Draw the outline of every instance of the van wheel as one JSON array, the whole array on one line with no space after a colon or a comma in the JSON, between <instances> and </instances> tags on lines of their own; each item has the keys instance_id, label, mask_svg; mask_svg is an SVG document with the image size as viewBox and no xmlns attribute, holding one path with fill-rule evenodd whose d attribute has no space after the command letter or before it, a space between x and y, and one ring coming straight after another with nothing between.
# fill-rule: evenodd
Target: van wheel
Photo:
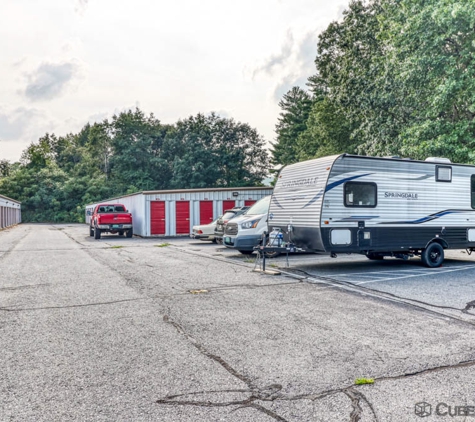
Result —
<instances>
[{"instance_id":1,"label":"van wheel","mask_svg":"<svg viewBox=\"0 0 475 422\"><path fill-rule=\"evenodd\" d=\"M240 253L246 255L254 254L253 253L254 251L252 250L239 250Z\"/></svg>"},{"instance_id":2,"label":"van wheel","mask_svg":"<svg viewBox=\"0 0 475 422\"><path fill-rule=\"evenodd\" d=\"M421 258L424 265L431 268L439 267L443 263L444 259L444 251L442 246L438 242L434 242L429 244L427 248L422 251Z\"/></svg>"},{"instance_id":3,"label":"van wheel","mask_svg":"<svg viewBox=\"0 0 475 422\"><path fill-rule=\"evenodd\" d=\"M268 258L274 258L280 255L281 253L277 251L273 251L271 252L264 252L264 253L267 259Z\"/></svg>"}]
</instances>

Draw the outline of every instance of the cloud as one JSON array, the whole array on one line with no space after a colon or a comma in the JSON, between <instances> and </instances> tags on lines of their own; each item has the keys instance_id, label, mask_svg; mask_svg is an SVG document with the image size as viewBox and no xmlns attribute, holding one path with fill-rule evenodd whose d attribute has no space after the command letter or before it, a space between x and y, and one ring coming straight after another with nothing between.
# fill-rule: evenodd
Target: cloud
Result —
<instances>
[{"instance_id":1,"label":"cloud","mask_svg":"<svg viewBox=\"0 0 475 422\"><path fill-rule=\"evenodd\" d=\"M89 1L90 0L76 0L76 5L75 10L79 15L83 16L87 8Z\"/></svg>"},{"instance_id":2,"label":"cloud","mask_svg":"<svg viewBox=\"0 0 475 422\"><path fill-rule=\"evenodd\" d=\"M317 39L318 35L316 31L312 31L307 33L297 41L291 31L288 31L286 39L282 45L280 53L271 56L265 59L264 63L256 68L253 73L253 78L258 75L263 73L277 77L277 82L274 88L273 95L274 100L279 101L285 93L289 91L294 86L299 86L304 88L309 77L315 73L315 67L314 63L317 53Z\"/></svg>"},{"instance_id":3,"label":"cloud","mask_svg":"<svg viewBox=\"0 0 475 422\"><path fill-rule=\"evenodd\" d=\"M253 79L260 73L266 73L272 75L275 69L280 66L284 65L289 59L293 48L294 40L292 32L288 29L286 39L283 44L280 53L273 55L266 59L264 64L255 69L253 73Z\"/></svg>"},{"instance_id":4,"label":"cloud","mask_svg":"<svg viewBox=\"0 0 475 422\"><path fill-rule=\"evenodd\" d=\"M73 79L79 72L79 65L74 61L56 64L52 63L44 63L40 65L36 71L28 75L28 84L25 89L24 94L29 100L36 101L51 100L62 95L67 87Z\"/></svg>"},{"instance_id":5,"label":"cloud","mask_svg":"<svg viewBox=\"0 0 475 422\"><path fill-rule=\"evenodd\" d=\"M44 116L41 112L35 109L29 109L22 107L9 111L6 110L0 107L0 140L5 141L12 141L20 139L29 133L32 127L36 125L39 120Z\"/></svg>"}]
</instances>

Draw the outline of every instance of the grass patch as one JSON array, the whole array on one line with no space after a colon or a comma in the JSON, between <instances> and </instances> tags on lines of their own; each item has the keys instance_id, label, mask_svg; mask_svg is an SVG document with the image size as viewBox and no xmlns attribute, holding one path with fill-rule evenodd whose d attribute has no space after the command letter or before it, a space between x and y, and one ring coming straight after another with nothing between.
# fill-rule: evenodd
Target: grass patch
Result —
<instances>
[{"instance_id":1,"label":"grass patch","mask_svg":"<svg viewBox=\"0 0 475 422\"><path fill-rule=\"evenodd\" d=\"M255 260L251 258L245 258L243 261L243 262L248 263L254 263Z\"/></svg>"},{"instance_id":2,"label":"grass patch","mask_svg":"<svg viewBox=\"0 0 475 422\"><path fill-rule=\"evenodd\" d=\"M162 243L158 245L153 245L156 247L161 247L159 248L166 247L167 247L171 245L170 243Z\"/></svg>"},{"instance_id":3,"label":"grass patch","mask_svg":"<svg viewBox=\"0 0 475 422\"><path fill-rule=\"evenodd\" d=\"M354 383L356 384L354 385L361 385L370 384L374 384L374 379L372 378L357 378Z\"/></svg>"},{"instance_id":4,"label":"grass patch","mask_svg":"<svg viewBox=\"0 0 475 422\"><path fill-rule=\"evenodd\" d=\"M112 249L119 249L125 247L120 245L114 245L116 246L111 246Z\"/></svg>"},{"instance_id":5,"label":"grass patch","mask_svg":"<svg viewBox=\"0 0 475 422\"><path fill-rule=\"evenodd\" d=\"M207 293L210 291L203 289L198 289L194 290L189 290L189 293L194 294L200 294Z\"/></svg>"}]
</instances>

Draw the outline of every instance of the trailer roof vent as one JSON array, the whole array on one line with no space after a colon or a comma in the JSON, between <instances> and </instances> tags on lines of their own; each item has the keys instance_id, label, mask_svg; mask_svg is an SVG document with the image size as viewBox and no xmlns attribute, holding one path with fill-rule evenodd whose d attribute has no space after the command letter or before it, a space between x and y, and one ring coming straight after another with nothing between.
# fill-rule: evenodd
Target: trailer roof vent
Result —
<instances>
[{"instance_id":1,"label":"trailer roof vent","mask_svg":"<svg viewBox=\"0 0 475 422\"><path fill-rule=\"evenodd\" d=\"M430 162L447 163L451 163L451 160L447 158L443 157L429 157L425 159L425 161Z\"/></svg>"}]
</instances>

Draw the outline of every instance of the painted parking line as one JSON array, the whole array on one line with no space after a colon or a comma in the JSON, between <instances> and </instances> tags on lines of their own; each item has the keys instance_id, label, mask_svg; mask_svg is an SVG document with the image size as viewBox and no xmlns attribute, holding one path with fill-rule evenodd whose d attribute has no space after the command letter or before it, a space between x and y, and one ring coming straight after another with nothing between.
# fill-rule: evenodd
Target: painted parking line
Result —
<instances>
[{"instance_id":1,"label":"painted parking line","mask_svg":"<svg viewBox=\"0 0 475 422\"><path fill-rule=\"evenodd\" d=\"M378 272L371 272L374 274L381 274L381 276L364 274L365 273L349 273L332 275L331 277L343 279L342 281L350 282L351 284L358 285L388 281L405 279L417 277L422 277L446 274L456 272L475 269L475 265L467 265L448 269L433 269L421 271L411 271L409 270L399 271L397 276L392 277L388 277L389 273L395 273L393 272L384 271ZM357 281L353 282L349 280L343 280L349 278L354 279L363 277L367 280ZM400 272L408 272L408 274L401 275ZM372 279L368 279L368 277L372 277Z\"/></svg>"}]
</instances>

